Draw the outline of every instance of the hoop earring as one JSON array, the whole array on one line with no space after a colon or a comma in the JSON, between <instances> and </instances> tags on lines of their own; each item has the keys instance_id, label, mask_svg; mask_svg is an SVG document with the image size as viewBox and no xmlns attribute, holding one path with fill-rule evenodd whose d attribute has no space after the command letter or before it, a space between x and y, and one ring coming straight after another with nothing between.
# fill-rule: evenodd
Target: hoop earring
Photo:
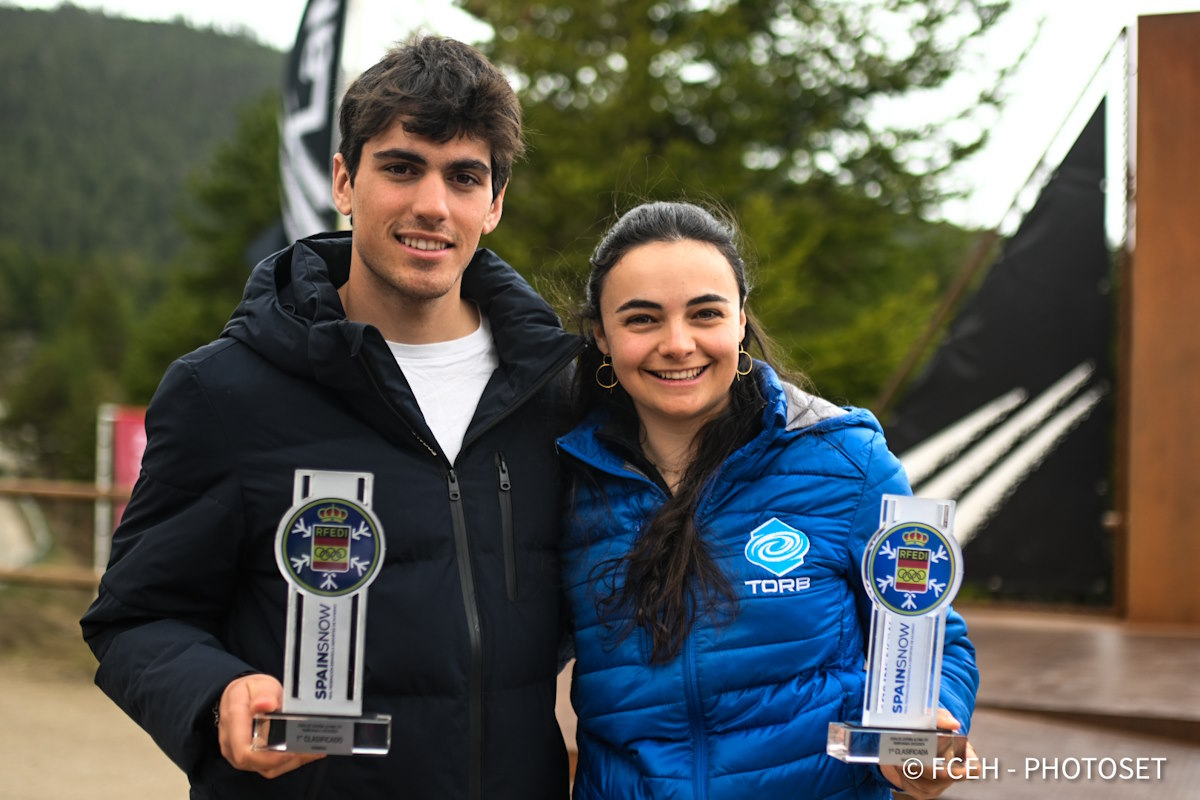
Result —
<instances>
[{"instance_id":1,"label":"hoop earring","mask_svg":"<svg viewBox=\"0 0 1200 800\"><path fill-rule=\"evenodd\" d=\"M615 373L615 369L612 364L610 355L605 354L600 365L598 366L595 376L596 383L601 387L610 391L617 386L619 382ZM612 383L605 383L601 378L601 371L606 367L612 371Z\"/></svg>"},{"instance_id":2,"label":"hoop earring","mask_svg":"<svg viewBox=\"0 0 1200 800\"><path fill-rule=\"evenodd\" d=\"M736 379L740 381L741 377L748 375L753 371L754 365L754 361L747 351L742 348L739 348L739 354L737 366L735 367L736 375ZM741 370L742 359L744 355L749 364L745 371Z\"/></svg>"}]
</instances>

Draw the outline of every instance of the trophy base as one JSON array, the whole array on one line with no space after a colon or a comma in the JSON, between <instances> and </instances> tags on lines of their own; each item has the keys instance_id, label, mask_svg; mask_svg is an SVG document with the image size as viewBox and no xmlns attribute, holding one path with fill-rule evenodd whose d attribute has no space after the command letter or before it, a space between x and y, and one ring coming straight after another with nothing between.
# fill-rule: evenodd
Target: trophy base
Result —
<instances>
[{"instance_id":1,"label":"trophy base","mask_svg":"<svg viewBox=\"0 0 1200 800\"><path fill-rule=\"evenodd\" d=\"M834 722L829 725L826 751L828 755L848 763L871 763L883 765L902 765L915 759L924 765L933 765L937 759L965 758L968 736L941 730L895 729L861 726L848 723Z\"/></svg>"},{"instance_id":2,"label":"trophy base","mask_svg":"<svg viewBox=\"0 0 1200 800\"><path fill-rule=\"evenodd\" d=\"M252 749L296 753L321 753L335 755L386 755L390 749L391 715L379 714L356 718L273 712L256 715L253 726Z\"/></svg>"}]
</instances>

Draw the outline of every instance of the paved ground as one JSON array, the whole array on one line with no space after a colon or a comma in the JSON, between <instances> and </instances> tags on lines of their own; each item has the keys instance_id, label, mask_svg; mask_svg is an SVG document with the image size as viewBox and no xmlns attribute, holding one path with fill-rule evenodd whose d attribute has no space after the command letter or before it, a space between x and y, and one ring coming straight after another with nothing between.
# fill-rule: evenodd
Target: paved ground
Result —
<instances>
[{"instance_id":1,"label":"paved ground","mask_svg":"<svg viewBox=\"0 0 1200 800\"><path fill-rule=\"evenodd\" d=\"M0 664L0 759L0 796L8 800L71 800L82 797L91 800L165 800L188 797L187 780L144 733L84 677L74 673L69 676L41 673L26 665Z\"/></svg>"},{"instance_id":2,"label":"paved ground","mask_svg":"<svg viewBox=\"0 0 1200 800\"><path fill-rule=\"evenodd\" d=\"M1190 725L1200 720L1200 636L1195 632L1144 630L1105 620L1033 614L968 612L984 678L971 737L988 768L987 780L965 782L944 795L955 800L1046 798L1102 800L1200 800L1200 743ZM0 652L0 797L6 800L129 800L169 800L188 796L184 777L142 732L90 683L90 663L81 643L68 642L53 648L53 660ZM1174 739L1127 732L1138 727L1174 731ZM1091 714L1093 723L1103 712L1106 725L1080 724L1079 717ZM569 707L563 706L565 727L571 732ZM0 614L8 610L0 593Z\"/></svg>"},{"instance_id":3,"label":"paved ground","mask_svg":"<svg viewBox=\"0 0 1200 800\"><path fill-rule=\"evenodd\" d=\"M1104 617L975 610L964 611L977 652L982 679L971 739L989 768L989 778L948 792L945 797L984 800L1035 798L1111 800L1197 800L1200 790L1200 631L1135 626Z\"/></svg>"},{"instance_id":4,"label":"paved ground","mask_svg":"<svg viewBox=\"0 0 1200 800\"><path fill-rule=\"evenodd\" d=\"M1166 739L1119 733L1094 727L1051 721L1026 714L981 709L976 714L970 737L988 769L984 780L965 781L942 796L956 800L1016 800L1048 798L1063 800L1193 800L1200 798L1200 746Z\"/></svg>"},{"instance_id":5,"label":"paved ground","mask_svg":"<svg viewBox=\"0 0 1200 800\"><path fill-rule=\"evenodd\" d=\"M1114 724L1146 721L1192 731L1193 741L1200 742L1200 629L1138 626L1106 617L968 609L966 616L983 678L979 698L982 704L1011 709L1108 716Z\"/></svg>"}]
</instances>

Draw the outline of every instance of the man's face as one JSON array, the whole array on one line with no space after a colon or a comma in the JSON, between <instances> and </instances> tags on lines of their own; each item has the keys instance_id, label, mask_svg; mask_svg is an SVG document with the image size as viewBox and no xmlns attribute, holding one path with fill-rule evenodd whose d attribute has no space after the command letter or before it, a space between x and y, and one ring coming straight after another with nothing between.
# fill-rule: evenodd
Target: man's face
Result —
<instances>
[{"instance_id":1,"label":"man's face","mask_svg":"<svg viewBox=\"0 0 1200 800\"><path fill-rule=\"evenodd\" d=\"M461 277L476 250L481 236L494 230L501 218L504 189L492 198L490 147L482 140L462 136L441 144L406 132L400 120L364 144L358 170L353 182L340 153L334 159L334 201L341 214L353 217L352 281L357 278L375 290L397 294L402 302L433 302L452 293L457 298Z\"/></svg>"}]
</instances>

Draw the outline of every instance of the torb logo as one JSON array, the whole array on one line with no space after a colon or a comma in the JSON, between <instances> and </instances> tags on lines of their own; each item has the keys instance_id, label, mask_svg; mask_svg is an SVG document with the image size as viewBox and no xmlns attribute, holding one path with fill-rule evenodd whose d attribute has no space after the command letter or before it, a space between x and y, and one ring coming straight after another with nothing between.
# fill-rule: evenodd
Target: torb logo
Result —
<instances>
[{"instance_id":1,"label":"torb logo","mask_svg":"<svg viewBox=\"0 0 1200 800\"><path fill-rule=\"evenodd\" d=\"M749 562L765 569L777 576L782 577L803 564L805 554L809 551L810 543L808 537L802 532L784 523L775 517L751 531L750 539L745 546L745 556Z\"/></svg>"}]
</instances>

